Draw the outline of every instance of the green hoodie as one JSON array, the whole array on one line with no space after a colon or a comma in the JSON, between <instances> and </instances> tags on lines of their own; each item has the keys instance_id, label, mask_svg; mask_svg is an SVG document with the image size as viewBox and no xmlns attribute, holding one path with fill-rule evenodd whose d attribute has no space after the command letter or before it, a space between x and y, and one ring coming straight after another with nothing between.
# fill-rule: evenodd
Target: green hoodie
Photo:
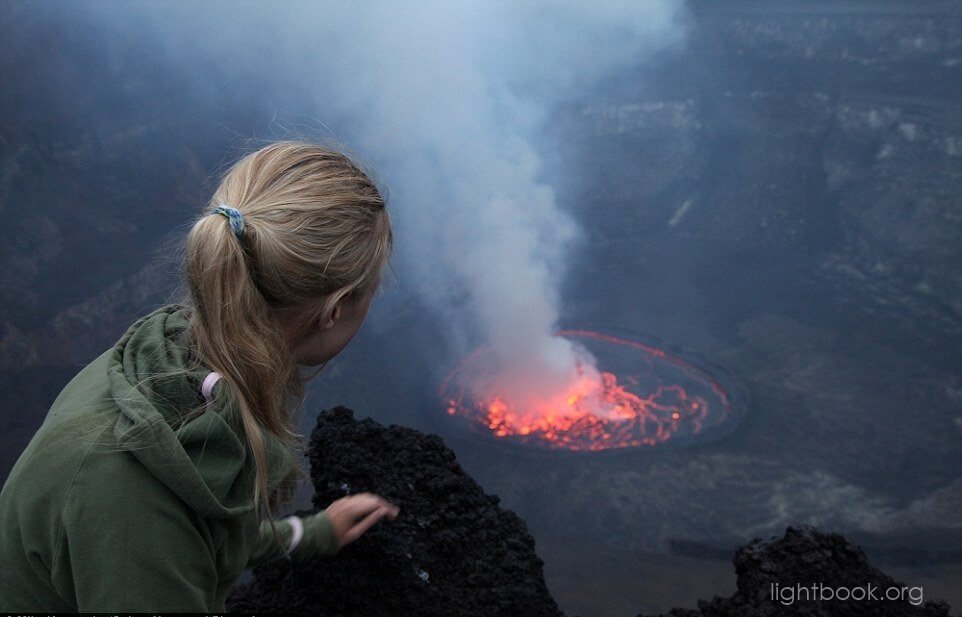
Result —
<instances>
[{"instance_id":1,"label":"green hoodie","mask_svg":"<svg viewBox=\"0 0 962 617\"><path fill-rule=\"evenodd\" d=\"M13 468L0 494L0 611L93 612L223 611L226 597L243 569L284 556L294 534L290 522L276 522L282 544L278 544L267 520L259 523L252 501L252 459L242 431L230 422L231 397L222 379L215 387L213 400L203 412L184 422L184 414L205 405L200 385L209 372L190 360L185 333L188 317L185 308L168 305L135 322L117 344L82 370L59 394L43 424ZM295 562L333 553L338 549L327 518L323 513L304 519L304 538L288 556ZM293 460L277 439L267 437L270 489L292 470Z\"/></svg>"}]
</instances>

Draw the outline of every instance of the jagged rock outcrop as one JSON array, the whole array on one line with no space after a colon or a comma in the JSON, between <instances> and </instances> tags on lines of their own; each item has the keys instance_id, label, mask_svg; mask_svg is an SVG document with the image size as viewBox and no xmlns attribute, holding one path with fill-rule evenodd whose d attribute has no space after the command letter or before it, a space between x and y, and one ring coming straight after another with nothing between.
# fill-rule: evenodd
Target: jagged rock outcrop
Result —
<instances>
[{"instance_id":1,"label":"jagged rock outcrop","mask_svg":"<svg viewBox=\"0 0 962 617\"><path fill-rule=\"evenodd\" d=\"M521 518L498 505L498 497L486 495L480 486L462 470L451 450L437 437L399 426L385 427L371 420L355 421L350 410L339 407L321 414L310 440L311 474L315 489L314 506L319 510L345 494L369 491L382 495L400 507L401 513L394 522L377 525L354 543L343 548L336 557L300 565L282 561L255 569L253 582L236 590L229 602L231 611L284 613L293 615L370 617L408 615L444 617L495 616L560 617L562 613L548 591L533 540Z\"/></svg>"},{"instance_id":2,"label":"jagged rock outcrop","mask_svg":"<svg viewBox=\"0 0 962 617\"><path fill-rule=\"evenodd\" d=\"M892 617L948 617L948 604L924 598L924 588L901 583L870 565L863 551L840 535L832 533L822 533L810 526L788 527L783 537L769 541L756 539L737 551L733 559L737 576L737 592L730 597L724 598L717 596L710 601L699 600L697 610L676 608L661 617L724 617L747 616L759 617L778 616L834 617L865 616Z\"/></svg>"}]
</instances>

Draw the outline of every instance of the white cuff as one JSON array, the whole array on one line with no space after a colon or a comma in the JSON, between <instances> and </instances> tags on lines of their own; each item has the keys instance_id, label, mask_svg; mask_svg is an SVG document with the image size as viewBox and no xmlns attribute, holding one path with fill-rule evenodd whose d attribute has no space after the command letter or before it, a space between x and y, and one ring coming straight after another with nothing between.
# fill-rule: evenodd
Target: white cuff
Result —
<instances>
[{"instance_id":1,"label":"white cuff","mask_svg":"<svg viewBox=\"0 0 962 617\"><path fill-rule=\"evenodd\" d=\"M298 545L302 539L304 534L304 529L302 520L296 516L291 516L283 520L288 522L292 529L292 536L290 545L286 551L289 555Z\"/></svg>"}]
</instances>

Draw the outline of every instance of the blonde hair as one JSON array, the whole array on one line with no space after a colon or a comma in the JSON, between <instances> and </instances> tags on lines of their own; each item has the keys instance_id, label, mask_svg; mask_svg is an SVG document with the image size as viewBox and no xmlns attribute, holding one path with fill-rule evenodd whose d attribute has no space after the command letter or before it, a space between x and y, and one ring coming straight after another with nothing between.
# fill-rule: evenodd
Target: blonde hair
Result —
<instances>
[{"instance_id":1,"label":"blonde hair","mask_svg":"<svg viewBox=\"0 0 962 617\"><path fill-rule=\"evenodd\" d=\"M234 408L254 459L254 503L259 515L291 497L298 475L304 475L298 465L277 490L269 495L264 432L278 438L290 453L303 442L295 427L290 403L302 400L303 383L275 310L290 307L306 314L299 335L343 300L360 296L377 287L392 246L391 224L381 193L359 164L340 151L300 141L278 141L245 156L228 169L204 214L194 224L185 242L186 275L192 308L189 330L198 360L222 375L236 404ZM241 211L246 228L241 238L236 237L224 216L211 216L214 208L223 204Z\"/></svg>"}]
</instances>

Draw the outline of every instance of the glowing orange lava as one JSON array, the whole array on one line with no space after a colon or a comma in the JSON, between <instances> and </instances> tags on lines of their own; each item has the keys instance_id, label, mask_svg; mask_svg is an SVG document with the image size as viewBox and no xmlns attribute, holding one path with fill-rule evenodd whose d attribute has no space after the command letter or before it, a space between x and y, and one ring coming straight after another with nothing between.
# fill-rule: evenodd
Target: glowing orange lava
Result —
<instances>
[{"instance_id":1,"label":"glowing orange lava","mask_svg":"<svg viewBox=\"0 0 962 617\"><path fill-rule=\"evenodd\" d=\"M476 427L483 427L495 437L555 449L592 451L657 445L675 436L689 436L722 422L732 410L727 392L710 374L681 358L642 343L587 330L564 330L556 334L583 346L599 358L598 371L588 370L579 364L577 378L565 389L538 402L528 409L514 409L497 391L496 382L491 382L490 350L482 348L465 358L444 381L439 393L449 415L467 418ZM470 392L477 391L476 383L488 384L482 389L490 394L471 401ZM603 371L602 360L610 361L616 368Z\"/></svg>"}]
</instances>

